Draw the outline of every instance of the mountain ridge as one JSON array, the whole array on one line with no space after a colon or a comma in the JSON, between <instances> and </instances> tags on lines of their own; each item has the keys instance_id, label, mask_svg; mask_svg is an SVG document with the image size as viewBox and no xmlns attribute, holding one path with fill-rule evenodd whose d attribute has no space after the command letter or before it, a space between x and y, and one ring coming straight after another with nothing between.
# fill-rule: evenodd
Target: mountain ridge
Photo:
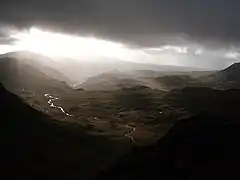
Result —
<instances>
[{"instance_id":1,"label":"mountain ridge","mask_svg":"<svg viewBox=\"0 0 240 180\"><path fill-rule=\"evenodd\" d=\"M238 119L232 120L218 116L213 116L203 112L193 117L179 121L172 128L157 144L145 147L134 148L129 154L122 158L118 164L108 171L102 172L99 176L98 180L122 180L135 179L133 180L148 179L162 179L166 180L189 179L194 179L215 178L226 179L240 177L238 170L238 163L240 159L238 138L240 137L239 129L240 125Z\"/></svg>"},{"instance_id":2,"label":"mountain ridge","mask_svg":"<svg viewBox=\"0 0 240 180\"><path fill-rule=\"evenodd\" d=\"M63 75L55 70L48 67L40 66L35 62L31 62L31 60L27 59L23 61L15 58L11 58L7 57L9 58L2 58L0 62L0 80L4 85L6 87L10 90L16 91L20 91L23 89L31 89L37 92L38 91L46 90L51 89L54 91L56 91L52 89L59 89L66 90L71 88L66 84L65 79L64 77L62 80ZM59 78L53 76L57 75Z\"/></svg>"}]
</instances>

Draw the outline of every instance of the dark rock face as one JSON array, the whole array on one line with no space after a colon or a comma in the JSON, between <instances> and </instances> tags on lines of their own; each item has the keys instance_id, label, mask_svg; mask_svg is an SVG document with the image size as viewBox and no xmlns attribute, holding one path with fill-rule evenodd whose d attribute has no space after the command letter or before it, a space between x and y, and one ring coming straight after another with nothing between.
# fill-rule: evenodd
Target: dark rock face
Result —
<instances>
[{"instance_id":1,"label":"dark rock face","mask_svg":"<svg viewBox=\"0 0 240 180\"><path fill-rule=\"evenodd\" d=\"M239 152L240 148L239 137L240 139L240 128L239 119L232 119L217 117L202 113L195 117L177 122L175 126L168 132L164 138L160 140L156 145L134 149L131 153L127 155L112 169L108 172L103 172L98 179L111 180L121 180L164 179L177 179L224 179L239 178L240 176L239 170L240 154Z\"/></svg>"}]
</instances>

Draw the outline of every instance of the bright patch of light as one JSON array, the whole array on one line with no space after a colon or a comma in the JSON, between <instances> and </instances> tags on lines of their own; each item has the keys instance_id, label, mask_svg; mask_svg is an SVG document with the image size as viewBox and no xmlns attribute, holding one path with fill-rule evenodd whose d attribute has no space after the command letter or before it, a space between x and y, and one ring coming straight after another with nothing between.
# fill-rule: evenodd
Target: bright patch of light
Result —
<instances>
[{"instance_id":1,"label":"bright patch of light","mask_svg":"<svg viewBox=\"0 0 240 180\"><path fill-rule=\"evenodd\" d=\"M203 50L202 49L198 49L193 53L196 55L202 55L203 54Z\"/></svg>"},{"instance_id":2,"label":"bright patch of light","mask_svg":"<svg viewBox=\"0 0 240 180\"><path fill-rule=\"evenodd\" d=\"M19 49L12 47L14 46L8 45L0 45L0 54L3 54L12 52L17 50Z\"/></svg>"},{"instance_id":3,"label":"bright patch of light","mask_svg":"<svg viewBox=\"0 0 240 180\"><path fill-rule=\"evenodd\" d=\"M36 28L32 28L27 31L11 33L9 37L15 40L12 46L12 49L20 51L27 51L53 57L61 57L80 58L78 59L84 58L93 59L97 57L114 58L126 60L133 60L137 59L141 55L143 55L141 51L135 50L130 49L123 44L115 42L100 39L93 37L86 37L74 36L58 33L49 32L40 30Z\"/></svg>"},{"instance_id":4,"label":"bright patch of light","mask_svg":"<svg viewBox=\"0 0 240 180\"><path fill-rule=\"evenodd\" d=\"M148 48L145 50L153 51L157 51L161 52L168 51L173 51L177 53L183 54L187 54L188 52L188 47L175 46L165 45L167 46L163 46L158 48Z\"/></svg>"},{"instance_id":5,"label":"bright patch of light","mask_svg":"<svg viewBox=\"0 0 240 180\"><path fill-rule=\"evenodd\" d=\"M22 31L18 31L8 28L4 30L4 34L9 41L7 44L0 44L0 54L18 51L27 51L52 57L57 60L66 58L74 58L78 60L88 61L91 60L96 61L104 59L109 60L119 59L124 61L146 63L171 65L186 66L197 66L206 67L213 66L215 69L215 65L225 66L224 62L221 64L217 62L226 60L226 64L233 61L240 61L240 48L220 49L208 49L203 47L205 46L198 44L184 44L186 45L172 44L161 45L154 47L145 47L139 48L126 45L128 44L101 39L94 37L85 37L77 35L72 35L60 33L45 31L33 27L28 30Z\"/></svg>"},{"instance_id":6,"label":"bright patch of light","mask_svg":"<svg viewBox=\"0 0 240 180\"><path fill-rule=\"evenodd\" d=\"M234 52L229 52L225 54L226 59L227 58L234 59L240 59L240 53Z\"/></svg>"}]
</instances>

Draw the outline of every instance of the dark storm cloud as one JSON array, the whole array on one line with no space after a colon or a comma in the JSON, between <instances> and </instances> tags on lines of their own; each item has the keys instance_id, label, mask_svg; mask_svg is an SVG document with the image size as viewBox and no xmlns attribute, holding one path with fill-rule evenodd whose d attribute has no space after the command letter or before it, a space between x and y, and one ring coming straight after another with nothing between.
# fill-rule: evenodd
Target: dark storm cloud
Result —
<instances>
[{"instance_id":1,"label":"dark storm cloud","mask_svg":"<svg viewBox=\"0 0 240 180\"><path fill-rule=\"evenodd\" d=\"M44 26L64 31L75 32L79 31L83 33L91 34L91 33L112 38L132 41L145 46L155 45L166 36L178 35L185 36L201 41L202 39L215 38L229 42L237 42L240 38L240 13L239 9L240 5L240 1L236 0L7 0L0 1L0 23L17 25L19 27L24 27L34 25Z\"/></svg>"}]
</instances>

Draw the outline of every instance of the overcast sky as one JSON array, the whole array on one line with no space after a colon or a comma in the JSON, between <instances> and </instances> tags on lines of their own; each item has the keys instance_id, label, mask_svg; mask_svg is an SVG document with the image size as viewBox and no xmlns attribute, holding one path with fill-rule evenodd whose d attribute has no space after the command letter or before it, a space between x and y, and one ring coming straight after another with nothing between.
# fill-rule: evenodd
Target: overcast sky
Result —
<instances>
[{"instance_id":1,"label":"overcast sky","mask_svg":"<svg viewBox=\"0 0 240 180\"><path fill-rule=\"evenodd\" d=\"M0 27L12 26L20 28L24 28L35 25L53 30L71 33L92 34L95 36L123 42L129 44L141 47L154 47L168 44L183 44L188 42L204 44L205 47L222 48L237 47L240 41L240 0L0 0ZM0 44L4 44L10 40L2 35L0 37Z\"/></svg>"}]
</instances>

